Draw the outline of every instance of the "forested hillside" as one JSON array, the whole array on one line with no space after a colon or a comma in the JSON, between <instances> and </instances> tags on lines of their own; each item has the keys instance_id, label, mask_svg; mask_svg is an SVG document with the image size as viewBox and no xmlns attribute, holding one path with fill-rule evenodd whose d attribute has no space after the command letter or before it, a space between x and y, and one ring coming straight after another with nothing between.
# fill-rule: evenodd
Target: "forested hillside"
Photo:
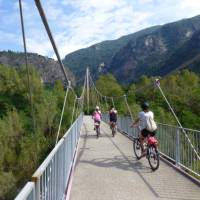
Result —
<instances>
[{"instance_id":1,"label":"forested hillside","mask_svg":"<svg viewBox=\"0 0 200 200\"><path fill-rule=\"evenodd\" d=\"M30 68L30 78L32 94L33 110L35 122L35 127L31 113L31 109L27 87L26 70L22 68L15 69L4 65L0 65L0 153L0 200L10 200L14 198L18 190L29 180L30 180L33 173L41 163L55 144L56 137L65 92L61 82L57 81L54 86L47 88L41 81L40 76L34 68ZM71 114L75 95L70 92L65 112L61 129L61 137L70 123L72 117L66 114L70 112Z\"/></svg>"},{"instance_id":2,"label":"forested hillside","mask_svg":"<svg viewBox=\"0 0 200 200\"><path fill-rule=\"evenodd\" d=\"M64 83L65 78L62 71L59 66L58 62L51 58L46 57L35 53L27 53L28 64L29 64L36 68L40 75L41 79L44 83L49 85L53 84L58 80L62 80ZM0 64L8 65L17 69L23 65L25 65L25 55L26 54L17 52L9 51L1 51L0 54ZM70 68L66 67L66 72L73 85L75 85L75 78L73 74L69 69Z\"/></svg>"}]
</instances>

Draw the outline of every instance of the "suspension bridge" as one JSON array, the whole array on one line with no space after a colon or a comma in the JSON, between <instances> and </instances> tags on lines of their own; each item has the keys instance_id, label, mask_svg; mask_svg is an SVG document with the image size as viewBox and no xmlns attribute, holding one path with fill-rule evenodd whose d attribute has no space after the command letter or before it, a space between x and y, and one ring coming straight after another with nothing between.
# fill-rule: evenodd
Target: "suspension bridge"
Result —
<instances>
[{"instance_id":1,"label":"suspension bridge","mask_svg":"<svg viewBox=\"0 0 200 200\"><path fill-rule=\"evenodd\" d=\"M116 97L103 96L96 87L90 74L89 69L87 69L81 96L75 100L72 114L71 126L62 138L58 141L59 133L68 94L71 87L67 87L63 105L55 147L32 176L32 181L28 182L16 198L16 200L26 200L24 199L39 200L72 199L72 200L85 199L90 200L97 199L139 199L169 199L198 200L200 195L200 181L196 178L200 177L199 158L199 137L200 131L183 128L181 124L178 126L174 126L158 123L158 131L157 135L160 144L159 149L161 157L161 163L159 169L153 173L146 159L137 160L133 152L133 139L138 136L139 132L137 128L130 127L133 121L133 116L126 95ZM82 111L86 104L88 111L91 103L90 94L91 90L94 90L93 97L94 105L98 105L102 108L106 106L105 110L108 110L108 104L116 105L115 99L121 99L127 108L128 115L118 115L118 132L116 136L112 137L111 131L107 123L109 121L107 113L103 113L103 121L101 125L101 136L97 139L93 121L91 115L84 115L83 111L73 123L74 116L78 109ZM156 85L163 95L163 97L171 109L178 123L180 123L161 87L157 80Z\"/></svg>"},{"instance_id":2,"label":"suspension bridge","mask_svg":"<svg viewBox=\"0 0 200 200\"><path fill-rule=\"evenodd\" d=\"M134 120L126 95L120 96L105 96L99 91L94 82L88 68L85 76L83 88L79 98L70 83L56 46L41 4L39 0L34 0L44 25L61 68L66 79L67 86L58 130L55 145L53 149L33 175L31 179L17 195L16 200L59 200L64 199L81 200L116 199L125 200L134 199L138 200L148 199L152 200L156 199L196 200L200 200L200 158L199 154L200 150L200 131L188 129L184 128L181 124L164 93L158 80L154 81L156 86L177 121L178 126L174 126L158 123L158 131L157 136L159 140L159 150L161 157L161 162L160 167L157 171L152 172L147 163L146 159L136 160L133 151L133 138L138 136L138 129L129 127ZM126 116L118 114L118 131L116 137L111 137L111 131L107 125L108 116L105 112L103 115L103 121L101 125L101 137L97 139L93 128L93 122L90 116L84 115L83 110L85 105L89 114L89 109L93 103L108 110L109 101L114 107L116 99L121 99L126 107L128 112ZM73 109L71 115L71 125L63 137L59 140L60 129L63 119L63 114L66 106L69 90L73 91L75 98ZM21 0L19 0L21 21L26 65L27 67L26 43ZM30 83L28 80L30 103L32 97ZM91 102L90 95L91 88L93 91L93 99L96 102ZM76 112L81 111L78 117L75 120ZM28 66L27 68L27 76L29 77Z\"/></svg>"}]
</instances>

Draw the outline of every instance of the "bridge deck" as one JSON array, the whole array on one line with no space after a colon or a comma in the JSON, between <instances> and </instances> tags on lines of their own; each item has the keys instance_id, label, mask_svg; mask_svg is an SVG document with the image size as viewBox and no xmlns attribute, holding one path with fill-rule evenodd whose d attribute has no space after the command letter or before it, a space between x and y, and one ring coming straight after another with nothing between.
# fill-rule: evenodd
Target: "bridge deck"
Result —
<instances>
[{"instance_id":1,"label":"bridge deck","mask_svg":"<svg viewBox=\"0 0 200 200\"><path fill-rule=\"evenodd\" d=\"M138 161L133 155L132 142L127 138L119 133L115 137L111 137L111 132L108 126L104 123L101 124L101 135L98 140L93 129L93 123L90 117L84 117L84 124L82 128L81 139L79 145L79 149L77 159L77 163L75 167L75 171L72 182L72 187L70 197L71 200L134 200L180 200L200 200L200 188L192 182L177 172L171 167L162 162L160 163L160 167L157 171L153 172L151 170L146 159L144 158Z\"/></svg>"}]
</instances>

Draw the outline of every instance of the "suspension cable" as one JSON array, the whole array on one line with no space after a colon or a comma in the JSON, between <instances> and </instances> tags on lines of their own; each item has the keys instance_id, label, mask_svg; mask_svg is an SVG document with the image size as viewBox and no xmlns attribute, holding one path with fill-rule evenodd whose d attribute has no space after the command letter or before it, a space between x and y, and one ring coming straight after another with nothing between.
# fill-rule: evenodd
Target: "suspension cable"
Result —
<instances>
[{"instance_id":1,"label":"suspension cable","mask_svg":"<svg viewBox=\"0 0 200 200\"><path fill-rule=\"evenodd\" d=\"M31 108L31 112L33 123L33 130L35 131L36 124L35 123L35 119L33 107L32 93L30 83L30 74L28 64L27 49L26 44L26 40L25 31L24 24L23 13L22 4L21 0L19 0L20 17L21 25L21 26L23 41L24 50L25 62L26 69L27 81L28 86L29 98Z\"/></svg>"},{"instance_id":2,"label":"suspension cable","mask_svg":"<svg viewBox=\"0 0 200 200\"><path fill-rule=\"evenodd\" d=\"M47 32L48 36L50 40L55 53L59 63L62 71L69 86L70 86L69 79L67 74L65 70L65 68L60 57L57 47L52 34L48 23L43 9L41 4L40 0L35 0L35 3L37 7L43 23Z\"/></svg>"},{"instance_id":3,"label":"suspension cable","mask_svg":"<svg viewBox=\"0 0 200 200\"><path fill-rule=\"evenodd\" d=\"M59 125L56 140L56 144L57 144L59 136L61 126L64 112L69 89L71 89L75 97L72 115L71 123L72 125L74 115L77 98L77 96L73 88L72 86L71 88L71 82L70 82L64 66L61 59L55 42L53 37L49 26L45 15L44 11L40 2L40 0L35 0L35 3L37 7L43 23L47 32L49 38L51 42L53 48L58 60L60 66L68 85L65 96L62 110ZM28 87L30 99L31 109L32 116L33 120L34 129L35 131L35 121L33 109L32 99L32 95L31 91L29 73L28 62L26 45L25 32L24 28L23 15L22 8L22 4L21 0L19 0L20 15L22 32L24 48L25 55L25 59L27 75ZM84 98L85 88L86 83L85 82L82 93L80 98L82 102L83 102ZM82 104L82 110L83 108L83 103Z\"/></svg>"},{"instance_id":4,"label":"suspension cable","mask_svg":"<svg viewBox=\"0 0 200 200\"><path fill-rule=\"evenodd\" d=\"M77 96L72 86L71 87L71 82L68 77L67 72L66 74L65 68L61 59L54 39L49 26L45 13L41 4L40 0L35 0L35 4L38 10L41 17L43 23L47 32L49 38L57 58L61 69L68 84L68 85L71 89L75 96L77 97Z\"/></svg>"}]
</instances>

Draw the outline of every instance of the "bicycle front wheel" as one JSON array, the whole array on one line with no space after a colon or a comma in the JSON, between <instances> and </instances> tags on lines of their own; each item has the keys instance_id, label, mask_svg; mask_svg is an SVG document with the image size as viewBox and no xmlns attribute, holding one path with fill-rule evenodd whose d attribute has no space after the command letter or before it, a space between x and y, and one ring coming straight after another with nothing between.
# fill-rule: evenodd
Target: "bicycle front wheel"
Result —
<instances>
[{"instance_id":1,"label":"bicycle front wheel","mask_svg":"<svg viewBox=\"0 0 200 200\"><path fill-rule=\"evenodd\" d=\"M156 147L152 145L151 145L148 150L148 161L150 166L153 171L157 170L159 167L159 153Z\"/></svg>"},{"instance_id":2,"label":"bicycle front wheel","mask_svg":"<svg viewBox=\"0 0 200 200\"><path fill-rule=\"evenodd\" d=\"M142 157L142 151L141 144L138 138L136 139L134 139L133 144L133 148L136 158L139 159Z\"/></svg>"}]
</instances>

